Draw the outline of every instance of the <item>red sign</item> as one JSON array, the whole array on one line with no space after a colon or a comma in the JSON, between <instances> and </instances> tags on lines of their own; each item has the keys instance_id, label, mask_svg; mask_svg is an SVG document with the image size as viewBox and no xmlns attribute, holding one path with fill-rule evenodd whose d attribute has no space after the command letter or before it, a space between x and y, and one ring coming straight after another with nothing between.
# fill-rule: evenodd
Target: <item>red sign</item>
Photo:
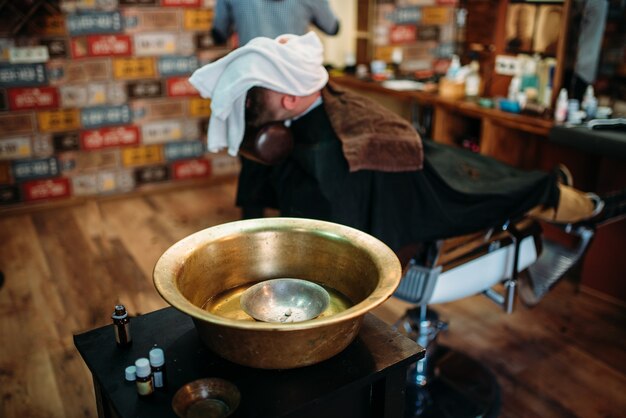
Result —
<instances>
[{"instance_id":1,"label":"red sign","mask_svg":"<svg viewBox=\"0 0 626 418\"><path fill-rule=\"evenodd\" d=\"M93 57L116 56L130 56L132 52L132 41L130 36L126 35L91 35L84 38L79 37L71 39L71 49L73 58Z\"/></svg>"},{"instance_id":2,"label":"red sign","mask_svg":"<svg viewBox=\"0 0 626 418\"><path fill-rule=\"evenodd\" d=\"M131 55L131 38L127 35L92 35L87 37L88 54L93 57L106 56L127 56Z\"/></svg>"},{"instance_id":3,"label":"red sign","mask_svg":"<svg viewBox=\"0 0 626 418\"><path fill-rule=\"evenodd\" d=\"M201 0L161 0L161 6L176 7L201 7Z\"/></svg>"},{"instance_id":4,"label":"red sign","mask_svg":"<svg viewBox=\"0 0 626 418\"><path fill-rule=\"evenodd\" d=\"M410 25L397 25L391 27L389 34L389 39L391 44L397 44L410 43L415 41L417 36L417 30L416 26Z\"/></svg>"},{"instance_id":5,"label":"red sign","mask_svg":"<svg viewBox=\"0 0 626 418\"><path fill-rule=\"evenodd\" d=\"M176 162L172 164L173 175L174 179L188 179L206 177L210 176L211 172L211 166L208 160L202 159L194 159L192 160L185 160Z\"/></svg>"},{"instance_id":6,"label":"red sign","mask_svg":"<svg viewBox=\"0 0 626 418\"><path fill-rule=\"evenodd\" d=\"M71 195L70 183L68 178L54 178L56 179L30 181L23 184L24 198L25 201L30 201L47 199L67 197Z\"/></svg>"},{"instance_id":7,"label":"red sign","mask_svg":"<svg viewBox=\"0 0 626 418\"><path fill-rule=\"evenodd\" d=\"M103 128L95 130L85 131L81 132L81 147L85 150L95 150L105 148L132 145L138 145L140 141L139 138L139 127L132 125L131 126L127 126Z\"/></svg>"},{"instance_id":8,"label":"red sign","mask_svg":"<svg viewBox=\"0 0 626 418\"><path fill-rule=\"evenodd\" d=\"M167 95L171 97L190 96L198 96L199 92L189 82L187 77L174 77L166 80L167 91Z\"/></svg>"},{"instance_id":9,"label":"red sign","mask_svg":"<svg viewBox=\"0 0 626 418\"><path fill-rule=\"evenodd\" d=\"M54 87L41 87L37 88L20 88L8 89L9 107L12 110L50 109L59 107L59 95L57 89Z\"/></svg>"}]
</instances>

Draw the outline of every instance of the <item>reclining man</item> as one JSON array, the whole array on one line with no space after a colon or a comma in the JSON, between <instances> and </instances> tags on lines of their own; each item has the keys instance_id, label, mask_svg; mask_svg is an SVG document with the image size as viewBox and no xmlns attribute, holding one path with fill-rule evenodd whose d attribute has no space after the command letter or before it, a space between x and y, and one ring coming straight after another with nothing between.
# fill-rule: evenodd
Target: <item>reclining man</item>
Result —
<instances>
[{"instance_id":1,"label":"reclining man","mask_svg":"<svg viewBox=\"0 0 626 418\"><path fill-rule=\"evenodd\" d=\"M339 88L328 81L328 75L322 64L323 50L319 38L312 32L302 36L284 35L275 39L257 38L223 58L196 71L189 80L203 96L212 98L212 114L208 132L209 150L214 151L227 148L232 155L239 153L245 130L257 128L269 122L285 121L293 136L294 148L284 160L267 168L265 177L246 178L246 172L241 172L237 203L252 203L277 208L282 216L315 218L351 226L376 236L396 251L408 245L461 235L496 226L525 215L560 223L582 222L600 216L604 202L595 195L581 192L560 182L558 174L519 170L486 157L421 139L413 127L405 120L368 99ZM611 208L626 212L622 193Z\"/></svg>"}]
</instances>

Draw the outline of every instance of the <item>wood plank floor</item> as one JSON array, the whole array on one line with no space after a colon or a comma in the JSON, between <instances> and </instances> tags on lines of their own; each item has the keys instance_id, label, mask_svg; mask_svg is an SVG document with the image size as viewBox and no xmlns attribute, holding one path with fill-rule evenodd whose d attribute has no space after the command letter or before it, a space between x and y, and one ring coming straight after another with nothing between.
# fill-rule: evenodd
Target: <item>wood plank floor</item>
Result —
<instances>
[{"instance_id":1,"label":"wood plank floor","mask_svg":"<svg viewBox=\"0 0 626 418\"><path fill-rule=\"evenodd\" d=\"M65 418L97 416L90 374L73 346L72 335L109 323L113 305L123 302L134 316L167 306L153 287L151 276L156 259L174 242L200 229L238 219L239 212L234 206L234 182L228 182L146 195L99 201L23 214L0 215L0 269L6 277L0 292L0 417ZM502 417L581 417L626 417L626 309L578 291L571 282L563 281L533 310L519 304L513 315L505 315L491 302L480 296L440 305L436 308L450 323L450 330L441 337L441 342L484 362L496 375L503 391ZM392 322L403 312L404 304L392 299L375 312L386 321Z\"/></svg>"}]
</instances>

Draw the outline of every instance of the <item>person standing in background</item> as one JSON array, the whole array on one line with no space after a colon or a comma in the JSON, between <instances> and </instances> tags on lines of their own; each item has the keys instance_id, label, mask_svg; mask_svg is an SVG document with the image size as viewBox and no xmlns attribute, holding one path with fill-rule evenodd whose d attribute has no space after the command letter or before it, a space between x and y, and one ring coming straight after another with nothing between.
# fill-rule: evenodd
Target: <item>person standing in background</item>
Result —
<instances>
[{"instance_id":1,"label":"person standing in background","mask_svg":"<svg viewBox=\"0 0 626 418\"><path fill-rule=\"evenodd\" d=\"M234 32L238 34L238 46L243 46L256 37L274 38L284 34L303 35L307 33L312 25L328 35L336 35L339 31L339 20L332 10L327 0L217 0L211 34L216 44L224 44ZM238 181L236 205L241 207L243 219L263 217L265 207L272 207L275 200L274 191L268 187L269 167L241 157L241 169Z\"/></svg>"},{"instance_id":2,"label":"person standing in background","mask_svg":"<svg viewBox=\"0 0 626 418\"><path fill-rule=\"evenodd\" d=\"M336 35L339 31L339 21L330 7L328 0L218 0L216 5L212 31L211 32L215 43L222 44L235 32L238 34L239 46L243 46L252 39L259 36L274 38L283 34L288 34L302 35L308 32L311 24L328 35Z\"/></svg>"}]
</instances>

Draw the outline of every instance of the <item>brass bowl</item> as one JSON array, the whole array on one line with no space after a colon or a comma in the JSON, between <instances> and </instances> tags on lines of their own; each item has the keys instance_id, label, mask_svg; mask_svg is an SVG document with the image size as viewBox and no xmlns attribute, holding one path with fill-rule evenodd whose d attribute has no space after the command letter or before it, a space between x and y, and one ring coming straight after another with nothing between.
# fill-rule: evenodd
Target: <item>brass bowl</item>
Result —
<instances>
[{"instance_id":1,"label":"brass bowl","mask_svg":"<svg viewBox=\"0 0 626 418\"><path fill-rule=\"evenodd\" d=\"M167 250L157 261L154 271L155 288L169 304L192 317L201 340L215 353L232 362L251 367L267 369L289 369L314 364L332 357L348 346L357 335L365 314L388 299L398 286L401 276L400 262L392 250L379 240L356 229L328 222L307 219L285 218L266 218L232 222L205 229L182 239ZM309 321L290 323L277 323L240 320L217 315L202 308L213 298L231 289L255 284L260 281L282 277L290 277L311 281L338 292L351 301L353 306L330 315L324 315Z\"/></svg>"},{"instance_id":2,"label":"brass bowl","mask_svg":"<svg viewBox=\"0 0 626 418\"><path fill-rule=\"evenodd\" d=\"M240 402L240 393L237 387L229 381L217 378L206 378L199 379L184 385L176 392L172 400L172 407L177 416L181 418L225 418L232 414L237 408Z\"/></svg>"}]
</instances>

